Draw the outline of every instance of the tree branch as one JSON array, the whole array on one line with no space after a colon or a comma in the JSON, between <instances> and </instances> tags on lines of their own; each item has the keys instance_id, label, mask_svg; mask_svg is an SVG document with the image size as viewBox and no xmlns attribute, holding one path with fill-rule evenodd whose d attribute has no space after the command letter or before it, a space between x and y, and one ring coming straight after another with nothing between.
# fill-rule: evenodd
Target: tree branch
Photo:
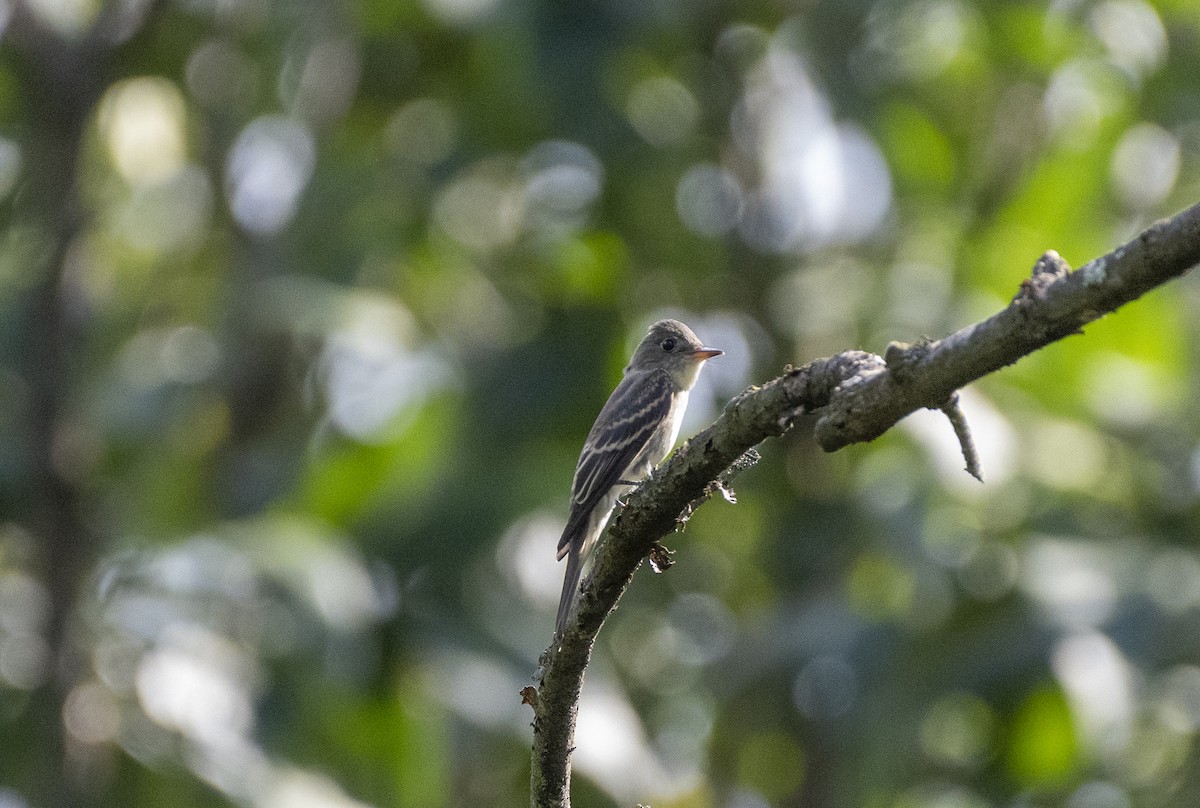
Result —
<instances>
[{"instance_id":1,"label":"tree branch","mask_svg":"<svg viewBox=\"0 0 1200 808\"><path fill-rule=\"evenodd\" d=\"M560 644L546 650L536 677L541 683L534 704L531 797L534 808L569 808L570 761L580 690L596 636L640 564L657 542L675 529L681 513L747 451L765 439L785 433L802 411L824 410L814 428L818 444L827 452L878 437L907 415L921 408L943 409L961 387L1068 335L1200 263L1200 204L1152 226L1126 244L1074 271L1052 250L1043 255L1008 306L986 320L959 330L944 339L910 346L893 342L884 357L852 350L793 369L759 387L751 387L731 401L717 421L685 444L634 493L596 551L594 570L584 584L575 616Z\"/></svg>"}]
</instances>

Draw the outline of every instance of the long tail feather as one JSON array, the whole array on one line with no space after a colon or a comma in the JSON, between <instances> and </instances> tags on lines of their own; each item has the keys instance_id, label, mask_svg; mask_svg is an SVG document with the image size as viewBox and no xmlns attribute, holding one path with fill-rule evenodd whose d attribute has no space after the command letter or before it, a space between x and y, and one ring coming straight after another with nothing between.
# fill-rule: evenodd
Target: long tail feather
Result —
<instances>
[{"instance_id":1,"label":"long tail feather","mask_svg":"<svg viewBox=\"0 0 1200 808\"><path fill-rule=\"evenodd\" d=\"M564 635L573 605L575 600L580 578L582 562L580 541L571 542L557 617L556 628L556 635L560 637Z\"/></svg>"}]
</instances>

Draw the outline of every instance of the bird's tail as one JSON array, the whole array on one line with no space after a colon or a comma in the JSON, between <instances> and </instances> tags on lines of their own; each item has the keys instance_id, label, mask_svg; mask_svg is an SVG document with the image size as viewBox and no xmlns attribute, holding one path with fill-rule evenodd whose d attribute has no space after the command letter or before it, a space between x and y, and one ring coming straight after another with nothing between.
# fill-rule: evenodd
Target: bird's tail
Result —
<instances>
[{"instance_id":1,"label":"bird's tail","mask_svg":"<svg viewBox=\"0 0 1200 808\"><path fill-rule=\"evenodd\" d=\"M556 636L560 637L564 635L575 598L581 574L582 559L581 555L581 542L572 542L567 559L567 563L556 623Z\"/></svg>"}]
</instances>

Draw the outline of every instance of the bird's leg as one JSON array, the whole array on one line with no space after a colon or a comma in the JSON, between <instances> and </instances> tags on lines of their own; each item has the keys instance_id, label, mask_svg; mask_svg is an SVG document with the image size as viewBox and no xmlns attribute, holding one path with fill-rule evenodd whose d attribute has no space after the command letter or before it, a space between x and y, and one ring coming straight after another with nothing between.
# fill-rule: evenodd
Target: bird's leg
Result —
<instances>
[{"instance_id":1,"label":"bird's leg","mask_svg":"<svg viewBox=\"0 0 1200 808\"><path fill-rule=\"evenodd\" d=\"M630 486L632 490L630 492L637 489L644 481L640 481L618 480L616 485L623 485ZM616 501L623 509L626 504L623 498L618 497Z\"/></svg>"}]
</instances>

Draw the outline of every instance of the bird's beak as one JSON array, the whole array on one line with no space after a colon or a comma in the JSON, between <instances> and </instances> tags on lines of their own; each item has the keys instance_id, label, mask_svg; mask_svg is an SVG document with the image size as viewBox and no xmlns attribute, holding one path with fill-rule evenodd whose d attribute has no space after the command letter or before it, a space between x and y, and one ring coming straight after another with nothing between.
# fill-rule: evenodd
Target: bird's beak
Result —
<instances>
[{"instance_id":1,"label":"bird's beak","mask_svg":"<svg viewBox=\"0 0 1200 808\"><path fill-rule=\"evenodd\" d=\"M724 354L721 350L703 347L692 352L692 357L699 361L703 361Z\"/></svg>"}]
</instances>

